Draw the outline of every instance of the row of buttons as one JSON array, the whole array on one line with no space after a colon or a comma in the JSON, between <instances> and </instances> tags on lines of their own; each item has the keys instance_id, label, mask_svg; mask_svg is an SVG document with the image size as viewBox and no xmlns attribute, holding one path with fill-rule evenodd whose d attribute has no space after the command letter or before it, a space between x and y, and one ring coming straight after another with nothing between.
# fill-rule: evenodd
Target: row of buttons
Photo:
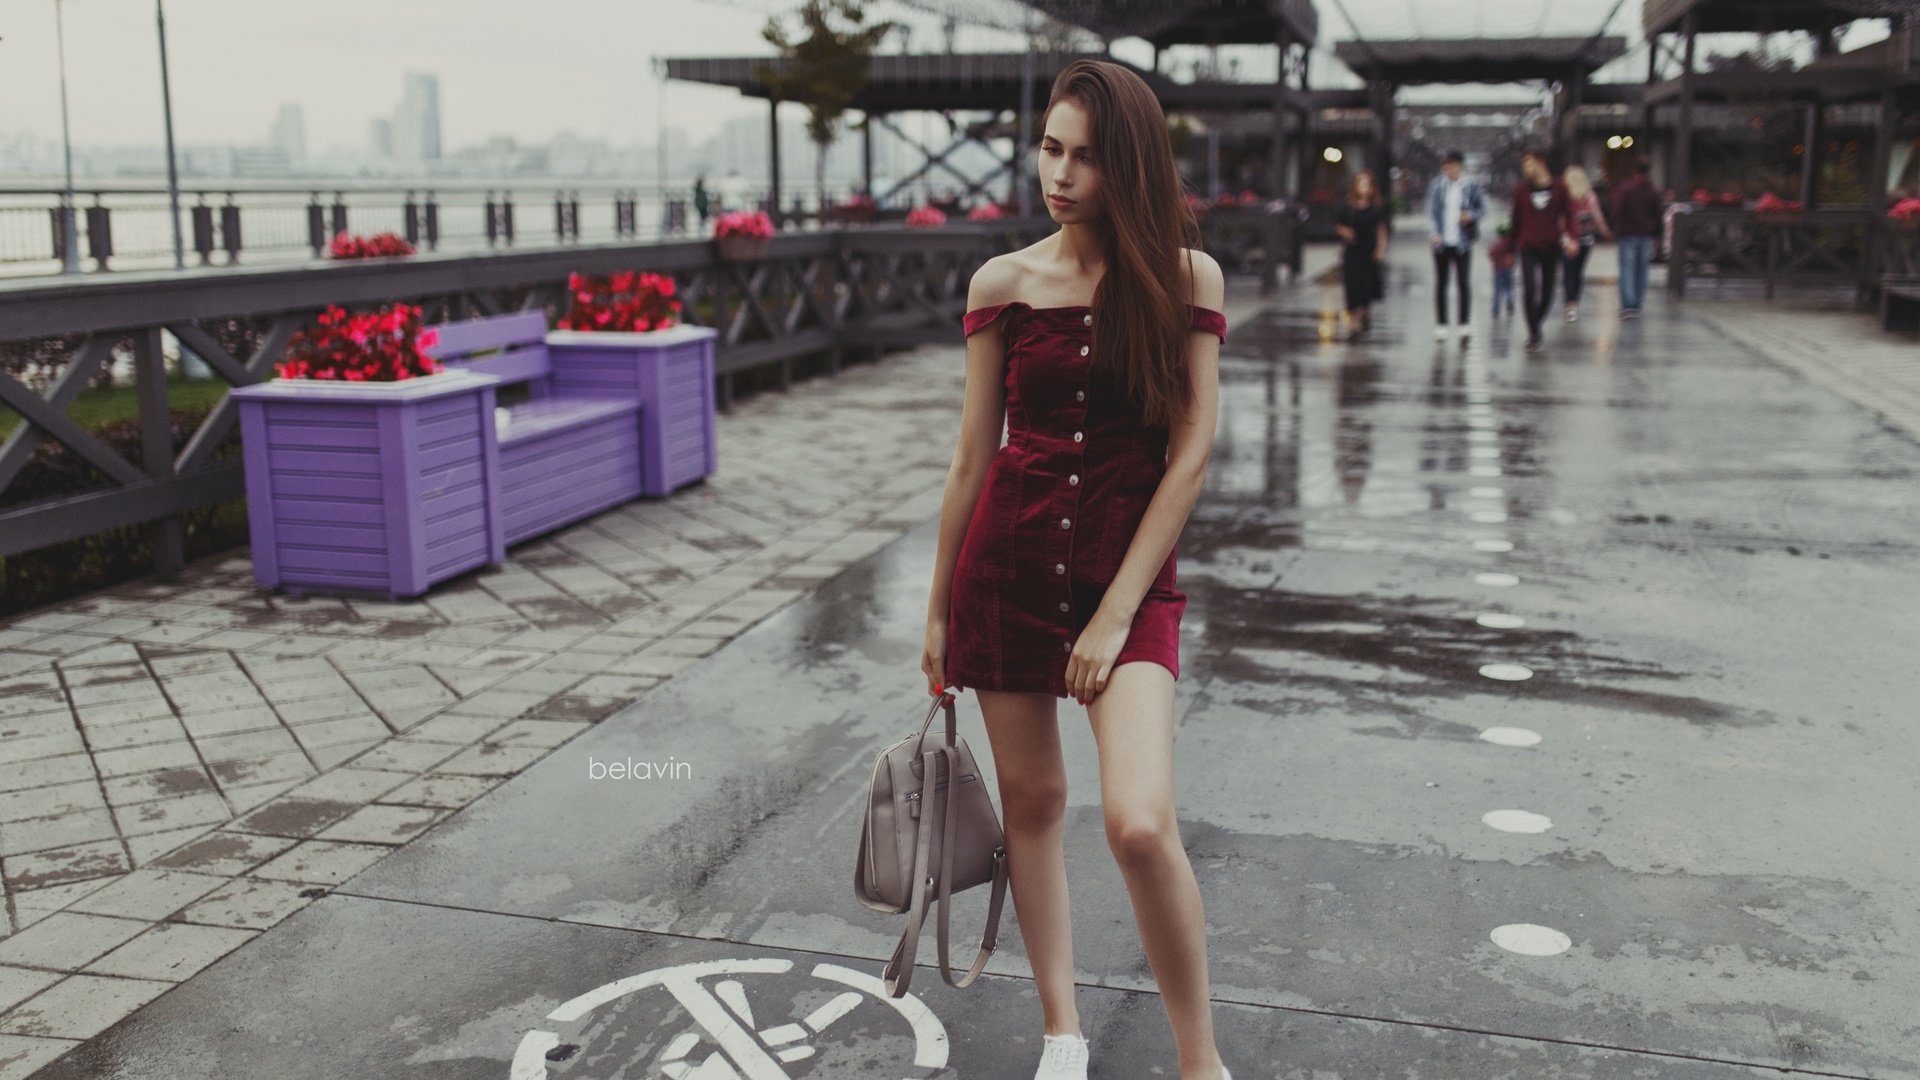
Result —
<instances>
[{"instance_id":1,"label":"row of buttons","mask_svg":"<svg viewBox=\"0 0 1920 1080\"><path fill-rule=\"evenodd\" d=\"M1079 481L1078 474L1071 474L1068 478L1069 486L1077 486ZM1055 564L1056 575L1064 575L1066 570L1065 564ZM1059 610L1064 613L1071 611L1069 603L1062 601L1058 606ZM1072 641L1062 641L1063 652L1072 652ZM1071 519L1063 518L1060 525L1063 530L1071 528ZM1075 392L1076 401L1085 401L1085 390ZM1084 432L1075 432L1074 439L1076 443L1084 441ZM1086 314L1083 320L1084 324L1090 326L1093 320L1091 314ZM1087 346L1083 345L1079 351L1082 356L1088 355L1091 349Z\"/></svg>"}]
</instances>

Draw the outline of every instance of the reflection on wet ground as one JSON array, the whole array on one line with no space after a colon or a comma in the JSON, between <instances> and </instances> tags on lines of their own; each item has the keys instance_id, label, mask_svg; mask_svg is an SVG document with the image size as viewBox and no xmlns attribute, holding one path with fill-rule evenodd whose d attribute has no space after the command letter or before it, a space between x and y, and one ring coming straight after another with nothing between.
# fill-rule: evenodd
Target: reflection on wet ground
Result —
<instances>
[{"instance_id":1,"label":"reflection on wet ground","mask_svg":"<svg viewBox=\"0 0 1920 1080\"><path fill-rule=\"evenodd\" d=\"M1230 334L1212 474L1179 545L1184 618L1175 761L1181 827L1205 900L1220 1045L1237 1077L1680 1078L1792 1074L1876 1078L1920 1075L1920 879L1906 815L1920 761L1912 736L1913 642L1920 631L1919 448L1850 406L1744 353L1657 298L1642 322L1618 324L1599 284L1580 324L1550 327L1544 355L1525 357L1513 326L1482 319L1471 342L1431 343L1420 250L1403 250L1375 334L1355 343L1322 340L1326 300L1307 289ZM872 754L925 712L918 662L936 531L930 522L731 643L57 1065L51 1077L504 1077L1005 1078L1032 1074L1041 1019L1012 915L981 986L954 992L923 966L913 993L942 1024L943 1066L917 1065L914 1030L872 996L819 1013L851 990L818 964L877 973L901 921L857 906L848 879ZM1065 826L1083 1020L1098 1080L1177 1075L1170 1037L1101 820L1098 765L1083 710L1060 709L1071 801ZM676 1001L725 1001L751 1045L722 1051L708 1024L656 994L611 997L585 1020L556 1007L626 977L708 962L759 965ZM586 783L587 761L674 756L697 770L686 785ZM963 728L991 779L995 770L973 701L962 699ZM960 899L954 941L977 931L981 896ZM508 1071L521 1045L549 1048L535 1070Z\"/></svg>"}]
</instances>

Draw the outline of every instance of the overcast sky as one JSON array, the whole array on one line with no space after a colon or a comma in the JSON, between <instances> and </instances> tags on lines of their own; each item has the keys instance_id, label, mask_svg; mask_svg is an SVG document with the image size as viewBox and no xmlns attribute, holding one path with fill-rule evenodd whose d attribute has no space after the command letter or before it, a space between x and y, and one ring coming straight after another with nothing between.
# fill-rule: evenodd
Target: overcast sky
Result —
<instances>
[{"instance_id":1,"label":"overcast sky","mask_svg":"<svg viewBox=\"0 0 1920 1080\"><path fill-rule=\"evenodd\" d=\"M767 12L797 6L795 0L304 0L166 0L177 140L185 144L263 142L281 102L303 105L309 150L365 146L368 119L392 113L405 71L431 71L439 76L444 142L449 149L501 134L541 143L561 129L619 144L652 142L660 96L653 57L767 53L759 32ZM66 0L64 8L74 141L85 144L157 144L161 121L153 0ZM1376 38L1592 34L1616 0L1344 0L1364 36ZM0 135L26 130L51 138L60 132L53 0L0 0ZM667 122L695 133L717 121L765 109L726 90L675 82L666 90ZM1353 35L1334 3L1320 2L1321 48ZM1625 0L1610 28L1638 42L1641 0ZM1008 0L912 0L919 5L974 12ZM962 32L961 49L988 49L1007 39L984 30ZM933 18L922 16L914 51L939 47ZM1334 63L1319 64L1321 86Z\"/></svg>"}]
</instances>

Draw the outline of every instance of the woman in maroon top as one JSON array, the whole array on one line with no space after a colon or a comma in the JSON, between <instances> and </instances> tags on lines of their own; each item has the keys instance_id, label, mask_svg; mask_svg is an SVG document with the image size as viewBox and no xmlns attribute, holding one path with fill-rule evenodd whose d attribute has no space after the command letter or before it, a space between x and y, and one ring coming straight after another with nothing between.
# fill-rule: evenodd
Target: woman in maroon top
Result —
<instances>
[{"instance_id":1,"label":"woman in maroon top","mask_svg":"<svg viewBox=\"0 0 1920 1080\"><path fill-rule=\"evenodd\" d=\"M1521 157L1522 182L1514 190L1512 212L1513 240L1520 264L1524 313L1528 327L1527 350L1538 350L1542 344L1542 323L1553 300L1555 272L1563 260L1579 252L1573 208L1565 185L1554 177L1541 150L1526 150Z\"/></svg>"},{"instance_id":2,"label":"woman in maroon top","mask_svg":"<svg viewBox=\"0 0 1920 1080\"><path fill-rule=\"evenodd\" d=\"M1215 260L1185 246L1198 232L1183 196L1159 104L1140 77L1118 64L1077 59L1055 81L1038 150L1039 179L1058 230L1029 248L992 258L971 279L967 311L968 373L959 437L943 503L922 665L932 695L949 685L977 691L997 767L1014 903L1045 1017L1040 1080L1085 1077L1088 1048L1078 1031L1063 834L1066 782L1055 708L1061 696L1086 704L1099 755L1104 821L1175 1036L1183 1080L1227 1080L1212 1035L1203 902L1177 828L1172 769L1172 726L1180 618L1187 598L1175 589L1175 543L1203 486L1216 425L1224 281Z\"/></svg>"}]
</instances>

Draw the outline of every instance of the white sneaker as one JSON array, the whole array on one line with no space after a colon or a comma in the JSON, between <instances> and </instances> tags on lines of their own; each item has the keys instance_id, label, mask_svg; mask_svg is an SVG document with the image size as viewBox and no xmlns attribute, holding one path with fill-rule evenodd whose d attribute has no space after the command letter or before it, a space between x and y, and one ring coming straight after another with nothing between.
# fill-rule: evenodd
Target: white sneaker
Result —
<instances>
[{"instance_id":1,"label":"white sneaker","mask_svg":"<svg viewBox=\"0 0 1920 1080\"><path fill-rule=\"evenodd\" d=\"M1445 342L1449 336L1449 329L1445 324L1437 325L1434 331L1434 340L1437 342Z\"/></svg>"},{"instance_id":2,"label":"white sneaker","mask_svg":"<svg viewBox=\"0 0 1920 1080\"><path fill-rule=\"evenodd\" d=\"M1578 319L1578 308L1569 306L1566 310L1565 321L1568 323L1575 323Z\"/></svg>"},{"instance_id":3,"label":"white sneaker","mask_svg":"<svg viewBox=\"0 0 1920 1080\"><path fill-rule=\"evenodd\" d=\"M1056 1035L1048 1034L1043 1036L1043 1052L1041 1061L1035 1074L1035 1080L1086 1080L1089 1049L1088 1041L1081 1034Z\"/></svg>"}]
</instances>

